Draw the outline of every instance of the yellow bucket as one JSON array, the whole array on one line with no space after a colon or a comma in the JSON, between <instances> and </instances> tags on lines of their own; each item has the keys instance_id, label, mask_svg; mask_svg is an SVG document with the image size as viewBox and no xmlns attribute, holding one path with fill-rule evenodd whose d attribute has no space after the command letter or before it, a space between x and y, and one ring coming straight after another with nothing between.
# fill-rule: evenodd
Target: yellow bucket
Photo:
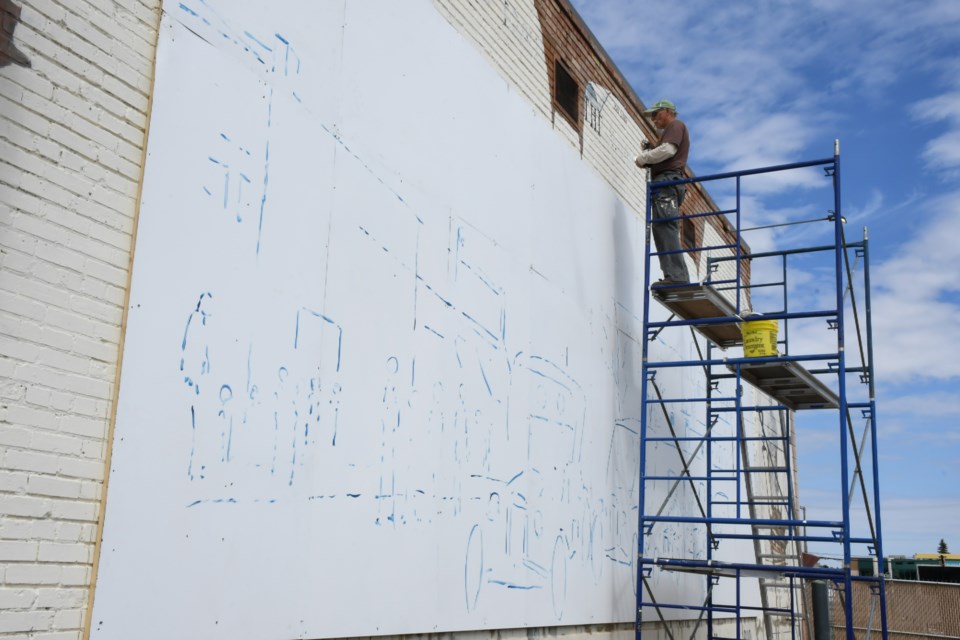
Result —
<instances>
[{"instance_id":1,"label":"yellow bucket","mask_svg":"<svg viewBox=\"0 0 960 640\"><path fill-rule=\"evenodd\" d=\"M749 358L754 357L769 357L778 355L777 343L778 335L778 322L774 320L754 320L745 322L741 325L744 356Z\"/></svg>"}]
</instances>

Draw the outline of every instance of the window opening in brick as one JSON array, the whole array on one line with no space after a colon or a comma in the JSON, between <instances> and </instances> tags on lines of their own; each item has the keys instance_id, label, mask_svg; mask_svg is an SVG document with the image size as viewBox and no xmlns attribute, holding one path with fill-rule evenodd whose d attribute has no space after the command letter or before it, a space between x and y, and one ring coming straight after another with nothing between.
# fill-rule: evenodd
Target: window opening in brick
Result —
<instances>
[{"instance_id":1,"label":"window opening in brick","mask_svg":"<svg viewBox=\"0 0 960 640\"><path fill-rule=\"evenodd\" d=\"M579 124L579 86L577 82L570 74L559 58L555 63L555 92L554 99L557 104L577 127Z\"/></svg>"},{"instance_id":2,"label":"window opening in brick","mask_svg":"<svg viewBox=\"0 0 960 640\"><path fill-rule=\"evenodd\" d=\"M683 245L687 248L696 248L697 244L695 219L686 218L681 220L682 239Z\"/></svg>"}]
</instances>

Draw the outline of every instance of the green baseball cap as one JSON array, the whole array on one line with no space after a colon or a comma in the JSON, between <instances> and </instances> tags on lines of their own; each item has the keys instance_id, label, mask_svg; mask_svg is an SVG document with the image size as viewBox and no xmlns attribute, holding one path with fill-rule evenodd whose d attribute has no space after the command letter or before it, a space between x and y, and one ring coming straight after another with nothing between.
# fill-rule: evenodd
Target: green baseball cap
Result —
<instances>
[{"instance_id":1,"label":"green baseball cap","mask_svg":"<svg viewBox=\"0 0 960 640\"><path fill-rule=\"evenodd\" d=\"M676 112L676 107L674 103L668 100L660 100L651 107L643 112L648 115L650 115L662 109L666 109L671 111Z\"/></svg>"}]
</instances>

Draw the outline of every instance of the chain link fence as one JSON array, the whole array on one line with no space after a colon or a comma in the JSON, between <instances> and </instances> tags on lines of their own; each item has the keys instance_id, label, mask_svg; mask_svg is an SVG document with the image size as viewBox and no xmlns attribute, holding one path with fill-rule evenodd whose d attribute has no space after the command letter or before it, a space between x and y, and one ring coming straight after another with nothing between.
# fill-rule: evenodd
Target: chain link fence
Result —
<instances>
[{"instance_id":1,"label":"chain link fence","mask_svg":"<svg viewBox=\"0 0 960 640\"><path fill-rule=\"evenodd\" d=\"M921 638L960 639L960 584L922 582L905 580L887 580L885 584L888 633L888 640L917 640ZM857 640L881 640L880 601L876 583L864 582L854 582L852 592L852 609L854 631ZM843 585L831 585L829 591L831 640L846 640L846 621ZM803 627L803 639L814 640L814 627L811 589L812 585L808 584L804 591L805 610L811 613L805 617Z\"/></svg>"}]
</instances>

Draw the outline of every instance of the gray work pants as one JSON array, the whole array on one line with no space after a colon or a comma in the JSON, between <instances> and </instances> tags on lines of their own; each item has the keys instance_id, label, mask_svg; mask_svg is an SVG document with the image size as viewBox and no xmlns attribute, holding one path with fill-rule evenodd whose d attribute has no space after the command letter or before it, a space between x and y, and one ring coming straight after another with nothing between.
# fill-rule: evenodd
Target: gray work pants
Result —
<instances>
[{"instance_id":1,"label":"gray work pants","mask_svg":"<svg viewBox=\"0 0 960 640\"><path fill-rule=\"evenodd\" d=\"M686 192L686 185L672 185L654 190L652 194L652 232L657 252L662 254L658 256L664 278L681 282L689 282L689 277L683 253L674 253L663 255L662 252L681 250L680 231L680 219L659 223L658 220L677 217ZM650 181L665 181L683 179L683 175L676 172L665 172L655 177Z\"/></svg>"}]
</instances>

